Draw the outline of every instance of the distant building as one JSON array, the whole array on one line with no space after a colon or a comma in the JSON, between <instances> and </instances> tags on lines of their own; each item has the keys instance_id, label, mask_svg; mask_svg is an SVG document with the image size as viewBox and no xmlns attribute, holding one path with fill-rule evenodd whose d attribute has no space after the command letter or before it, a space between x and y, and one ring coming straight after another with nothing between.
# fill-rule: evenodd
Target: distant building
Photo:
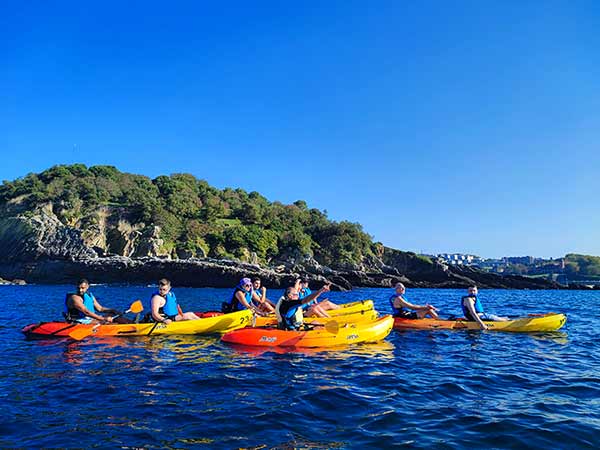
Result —
<instances>
[{"instance_id":1,"label":"distant building","mask_svg":"<svg viewBox=\"0 0 600 450\"><path fill-rule=\"evenodd\" d=\"M468 254L452 253L444 253L436 255L436 258L440 261L446 264L453 265L472 265L480 263L482 260L481 258L475 255Z\"/></svg>"}]
</instances>

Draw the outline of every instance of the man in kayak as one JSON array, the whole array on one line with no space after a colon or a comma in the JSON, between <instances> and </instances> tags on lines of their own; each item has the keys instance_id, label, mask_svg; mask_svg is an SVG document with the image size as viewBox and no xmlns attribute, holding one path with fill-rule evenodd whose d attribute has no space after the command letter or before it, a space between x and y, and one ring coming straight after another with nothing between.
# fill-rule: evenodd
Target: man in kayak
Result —
<instances>
[{"instance_id":1,"label":"man in kayak","mask_svg":"<svg viewBox=\"0 0 600 450\"><path fill-rule=\"evenodd\" d=\"M437 310L434 306L429 304L421 305L416 305L409 302L404 298L404 295L406 290L404 285L400 282L395 285L395 292L389 299L391 307L393 311L393 316L410 319L422 319L428 316L435 319L438 318Z\"/></svg>"},{"instance_id":2,"label":"man in kayak","mask_svg":"<svg viewBox=\"0 0 600 450\"><path fill-rule=\"evenodd\" d=\"M262 316L267 314L259 307L261 298L259 295L254 292L252 282L250 278L242 278L232 293L229 301L222 304L222 312L226 313L240 311L246 309L250 309L257 315Z\"/></svg>"},{"instance_id":3,"label":"man in kayak","mask_svg":"<svg viewBox=\"0 0 600 450\"><path fill-rule=\"evenodd\" d=\"M310 317L330 317L326 310L339 309L341 307L327 299L323 299L320 303L316 298L308 303L302 305L302 309L306 311L306 315ZM309 280L305 277L303 278L298 278L296 281L295 287L298 291L299 297L301 300L310 295L312 292L309 287Z\"/></svg>"},{"instance_id":4,"label":"man in kayak","mask_svg":"<svg viewBox=\"0 0 600 450\"><path fill-rule=\"evenodd\" d=\"M150 301L151 305L151 313L149 319L153 322L159 322L168 324L174 321L196 320L201 318L192 312L183 313L177 301L175 294L171 290L171 284L169 280L162 278L158 283L158 291L153 294Z\"/></svg>"},{"instance_id":5,"label":"man in kayak","mask_svg":"<svg viewBox=\"0 0 600 450\"><path fill-rule=\"evenodd\" d=\"M478 289L475 285L468 288L468 295L461 298L461 305L465 318L469 321L473 321L477 322L482 330L486 330L488 329L487 325L482 320L495 321L508 321L508 317L501 317L496 315L485 313L482 305L477 296L478 294Z\"/></svg>"},{"instance_id":6,"label":"man in kayak","mask_svg":"<svg viewBox=\"0 0 600 450\"><path fill-rule=\"evenodd\" d=\"M299 299L299 292L295 286L288 287L283 295L279 300L276 306L276 314L279 328L285 330L298 330L302 328L304 319L302 305L318 298L321 294L330 290L329 284L325 284L320 290L307 296L302 299Z\"/></svg>"},{"instance_id":7,"label":"man in kayak","mask_svg":"<svg viewBox=\"0 0 600 450\"><path fill-rule=\"evenodd\" d=\"M99 312L116 315L116 310L104 307L100 304L91 292L88 292L89 287L89 283L87 279L81 279L78 283L77 292L73 293L68 293L65 298L65 302L63 315L68 322L76 322L84 324L95 323L102 323L106 322L111 323L113 320L113 315L103 316L97 313Z\"/></svg>"},{"instance_id":8,"label":"man in kayak","mask_svg":"<svg viewBox=\"0 0 600 450\"><path fill-rule=\"evenodd\" d=\"M261 280L258 276L252 279L252 291L253 289L252 299L253 303L264 313L269 314L274 313L275 309L275 304L268 299L267 300L266 294L267 288L261 285Z\"/></svg>"}]
</instances>

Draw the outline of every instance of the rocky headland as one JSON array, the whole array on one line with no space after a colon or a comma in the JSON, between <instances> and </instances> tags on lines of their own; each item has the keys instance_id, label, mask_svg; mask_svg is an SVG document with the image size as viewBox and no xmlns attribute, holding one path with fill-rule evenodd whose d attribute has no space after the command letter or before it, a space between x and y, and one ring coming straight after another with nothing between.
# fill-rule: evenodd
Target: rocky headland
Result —
<instances>
[{"instance_id":1,"label":"rocky headland","mask_svg":"<svg viewBox=\"0 0 600 450\"><path fill-rule=\"evenodd\" d=\"M180 251L165 252L158 225L147 226L129 222L126 216L107 207L98 209L93 222L84 226L80 223L66 224L57 217L55 204L47 203L33 210L22 209L17 201L3 207L0 220L0 277L32 283L74 283L79 277L85 277L96 283L153 283L161 277L170 278L176 285L199 287L232 287L244 276L261 276L266 286L283 287L299 274L306 275L317 285L329 280L335 289L346 290L356 287L389 287L400 281L411 287L460 288L475 284L482 288L541 289L560 289L565 287L554 282L521 276L501 276L474 269L449 266L415 254L377 245L374 254L364 258L360 264L339 264L328 266L320 264L313 256L293 250L285 252L266 263L259 264L255 254L248 254L247 261L193 256Z\"/></svg>"}]
</instances>

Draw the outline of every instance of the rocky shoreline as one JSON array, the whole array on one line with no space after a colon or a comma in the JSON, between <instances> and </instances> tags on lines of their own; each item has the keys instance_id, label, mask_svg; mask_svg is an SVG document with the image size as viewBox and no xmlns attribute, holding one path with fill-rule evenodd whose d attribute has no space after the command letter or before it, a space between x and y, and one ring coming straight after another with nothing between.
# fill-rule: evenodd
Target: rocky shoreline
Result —
<instances>
[{"instance_id":1,"label":"rocky shoreline","mask_svg":"<svg viewBox=\"0 0 600 450\"><path fill-rule=\"evenodd\" d=\"M195 258L176 260L152 257L134 258L119 256L109 256L77 260L39 259L34 261L0 262L0 275L18 284L31 283L70 284L83 276L95 283L150 284L163 277L171 279L175 285L194 287L233 287L243 276L260 277L265 285L275 288L285 287L298 275L307 276L315 288L329 280L334 290L349 290L355 287L390 287L399 281L410 287L429 288L463 288L475 284L482 288L525 289L566 289L562 285L548 281L518 276L500 276L466 268L458 270L434 264L429 271L418 271L402 274L397 270L376 271L336 270L321 266L317 269L296 264L281 265L266 268L258 265L229 260L201 259Z\"/></svg>"}]
</instances>

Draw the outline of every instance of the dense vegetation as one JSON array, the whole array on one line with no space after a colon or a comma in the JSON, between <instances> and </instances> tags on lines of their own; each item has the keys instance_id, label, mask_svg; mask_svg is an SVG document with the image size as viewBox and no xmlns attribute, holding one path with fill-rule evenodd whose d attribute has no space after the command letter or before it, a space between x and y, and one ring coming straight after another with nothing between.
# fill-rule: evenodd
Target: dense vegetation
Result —
<instances>
[{"instance_id":1,"label":"dense vegetation","mask_svg":"<svg viewBox=\"0 0 600 450\"><path fill-rule=\"evenodd\" d=\"M19 203L31 211L42 205L51 204L58 218L66 225L85 229L95 223L99 207L107 207L111 214L126 217L131 224L142 224L146 227L156 225L160 226L160 236L164 241L164 250L168 253L184 250L191 255L218 257L233 257L247 261L253 251L262 263L290 252L313 255L322 264L358 263L372 254L377 245L358 223L330 221L324 212L309 208L305 202L300 200L290 205L269 201L257 192L248 193L241 189L217 189L189 174L175 174L168 176L160 176L155 179L121 172L112 166L93 166L89 168L82 164L55 166L39 174L31 174L11 182L5 181L0 187L0 204Z\"/></svg>"},{"instance_id":2,"label":"dense vegetation","mask_svg":"<svg viewBox=\"0 0 600 450\"><path fill-rule=\"evenodd\" d=\"M600 276L600 257L576 254L567 254L565 258L565 273L572 276L586 276L595 277Z\"/></svg>"}]
</instances>

